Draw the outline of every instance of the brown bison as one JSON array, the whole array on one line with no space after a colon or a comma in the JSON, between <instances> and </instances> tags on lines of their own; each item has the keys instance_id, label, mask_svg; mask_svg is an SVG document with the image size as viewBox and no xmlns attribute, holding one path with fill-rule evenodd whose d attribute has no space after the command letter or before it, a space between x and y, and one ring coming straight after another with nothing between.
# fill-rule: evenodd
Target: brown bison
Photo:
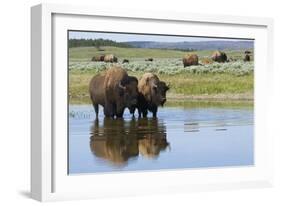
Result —
<instances>
[{"instance_id":1,"label":"brown bison","mask_svg":"<svg viewBox=\"0 0 281 206\"><path fill-rule=\"evenodd\" d=\"M129 63L129 60L128 59L124 59L122 63L124 64L125 63Z\"/></svg>"},{"instance_id":2,"label":"brown bison","mask_svg":"<svg viewBox=\"0 0 281 206\"><path fill-rule=\"evenodd\" d=\"M95 110L96 116L97 117L98 117L99 107L99 105L102 105L104 108L105 102L105 94L104 85L105 75L103 74L98 74L91 79L89 87L89 91L91 100Z\"/></svg>"},{"instance_id":3,"label":"brown bison","mask_svg":"<svg viewBox=\"0 0 281 206\"><path fill-rule=\"evenodd\" d=\"M138 92L137 91L138 80L134 77L128 75L126 71L120 67L114 67L107 70L105 74L101 75L101 74L94 76L90 82L89 89L90 97L92 101L97 117L98 115L98 106L101 105L104 107L104 115L107 117L122 117L124 110L127 106L130 110L130 108L136 105Z\"/></svg>"},{"instance_id":4,"label":"brown bison","mask_svg":"<svg viewBox=\"0 0 281 206\"><path fill-rule=\"evenodd\" d=\"M245 55L243 60L246 62L250 61L250 56L251 55L247 54Z\"/></svg>"},{"instance_id":5,"label":"brown bison","mask_svg":"<svg viewBox=\"0 0 281 206\"><path fill-rule=\"evenodd\" d=\"M188 54L184 56L183 59L183 63L184 67L194 65L198 65L198 55L194 54Z\"/></svg>"},{"instance_id":6,"label":"brown bison","mask_svg":"<svg viewBox=\"0 0 281 206\"><path fill-rule=\"evenodd\" d=\"M104 61L104 59L105 55L96 55L98 56L94 56L92 59L92 61L96 61L96 62L100 61Z\"/></svg>"},{"instance_id":7,"label":"brown bison","mask_svg":"<svg viewBox=\"0 0 281 206\"><path fill-rule=\"evenodd\" d=\"M225 52L219 51L215 51L212 55L211 57L213 61L223 63L223 62L227 62L227 56Z\"/></svg>"},{"instance_id":8,"label":"brown bison","mask_svg":"<svg viewBox=\"0 0 281 206\"><path fill-rule=\"evenodd\" d=\"M152 63L153 59L154 58L148 58L144 60L147 61L151 61Z\"/></svg>"},{"instance_id":9,"label":"brown bison","mask_svg":"<svg viewBox=\"0 0 281 206\"><path fill-rule=\"evenodd\" d=\"M108 54L104 56L104 62L116 63L118 60L116 56L112 54Z\"/></svg>"},{"instance_id":10,"label":"brown bison","mask_svg":"<svg viewBox=\"0 0 281 206\"><path fill-rule=\"evenodd\" d=\"M138 110L139 117L144 116L142 117L147 117L148 110L149 111L153 113L153 117L156 117L157 115L158 106L163 106L166 101L166 93L169 89L165 82L159 80L159 79L155 74L149 73L145 73L141 78L139 81L138 86L138 99L136 107L132 107L131 107L130 111L133 115L135 111L135 108L139 109Z\"/></svg>"}]
</instances>

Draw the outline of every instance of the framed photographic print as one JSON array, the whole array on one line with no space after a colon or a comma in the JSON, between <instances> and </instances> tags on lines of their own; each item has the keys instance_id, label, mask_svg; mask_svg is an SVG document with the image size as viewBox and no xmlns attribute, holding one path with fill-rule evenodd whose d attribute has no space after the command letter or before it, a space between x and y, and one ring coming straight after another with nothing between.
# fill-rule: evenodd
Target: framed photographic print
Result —
<instances>
[{"instance_id":1,"label":"framed photographic print","mask_svg":"<svg viewBox=\"0 0 281 206\"><path fill-rule=\"evenodd\" d=\"M272 86L270 82L273 75L272 64L272 20L265 18L241 17L171 13L118 10L48 4L42 4L31 8L32 88L32 110L31 193L33 198L42 201L104 197L139 194L164 193L271 186L272 182L272 135L269 131L267 111L271 97L267 91Z\"/></svg>"}]
</instances>

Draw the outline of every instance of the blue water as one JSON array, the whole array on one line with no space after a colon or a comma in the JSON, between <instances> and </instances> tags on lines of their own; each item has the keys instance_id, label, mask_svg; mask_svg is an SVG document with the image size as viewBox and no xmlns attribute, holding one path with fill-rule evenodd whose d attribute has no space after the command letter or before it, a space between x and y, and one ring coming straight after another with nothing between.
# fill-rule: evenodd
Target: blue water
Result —
<instances>
[{"instance_id":1,"label":"blue water","mask_svg":"<svg viewBox=\"0 0 281 206\"><path fill-rule=\"evenodd\" d=\"M69 174L77 174L103 172L149 170L191 168L235 166L246 166L254 164L254 159L253 112L253 108L218 108L212 107L196 108L168 107L160 108L157 119L150 118L144 119L132 118L128 111L125 111L124 120L113 120L104 118L102 112L102 107L98 120L95 117L93 109L91 105L71 105L69 108Z\"/></svg>"}]
</instances>

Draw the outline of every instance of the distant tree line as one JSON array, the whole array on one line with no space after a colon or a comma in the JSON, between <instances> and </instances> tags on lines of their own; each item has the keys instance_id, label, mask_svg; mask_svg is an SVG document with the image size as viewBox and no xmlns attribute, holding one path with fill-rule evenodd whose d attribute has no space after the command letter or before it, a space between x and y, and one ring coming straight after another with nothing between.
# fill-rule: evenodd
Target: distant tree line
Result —
<instances>
[{"instance_id":1,"label":"distant tree line","mask_svg":"<svg viewBox=\"0 0 281 206\"><path fill-rule=\"evenodd\" d=\"M160 48L163 50L173 50L178 51L189 52L198 51L196 49L190 48Z\"/></svg>"},{"instance_id":2,"label":"distant tree line","mask_svg":"<svg viewBox=\"0 0 281 206\"><path fill-rule=\"evenodd\" d=\"M134 47L128 44L114 41L106 39L99 38L101 39L69 39L69 43L68 41L69 48L76 47L95 47L99 49L100 49L101 46L109 46L118 47L129 48Z\"/></svg>"}]
</instances>

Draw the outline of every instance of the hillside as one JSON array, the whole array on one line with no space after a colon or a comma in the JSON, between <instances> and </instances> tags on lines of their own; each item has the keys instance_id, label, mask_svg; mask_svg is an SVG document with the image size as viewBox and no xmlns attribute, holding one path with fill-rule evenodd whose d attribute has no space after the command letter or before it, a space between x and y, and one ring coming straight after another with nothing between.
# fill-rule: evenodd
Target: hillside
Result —
<instances>
[{"instance_id":1,"label":"hillside","mask_svg":"<svg viewBox=\"0 0 281 206\"><path fill-rule=\"evenodd\" d=\"M141 48L152 48L171 49L188 50L186 49L193 50L226 50L224 49L232 50L253 49L254 47L254 41L211 41L191 42L164 42L144 41L130 41L128 42L123 42L125 43L132 46L132 47Z\"/></svg>"},{"instance_id":2,"label":"hillside","mask_svg":"<svg viewBox=\"0 0 281 206\"><path fill-rule=\"evenodd\" d=\"M119 59L128 58L128 59L135 58L149 58L147 57L156 58L179 58L181 59L187 52L180 51L176 50L158 49L136 48L127 48L113 47L109 47L105 46L107 47L101 47L103 51L98 50L96 47L80 47L70 48L69 51L69 57L70 61L90 61L93 56L100 54L115 54ZM242 58L244 54L244 50L225 50L228 56L241 59ZM195 51L193 52L199 55L199 57L210 57L212 53L215 50L198 50L200 51Z\"/></svg>"}]
</instances>

